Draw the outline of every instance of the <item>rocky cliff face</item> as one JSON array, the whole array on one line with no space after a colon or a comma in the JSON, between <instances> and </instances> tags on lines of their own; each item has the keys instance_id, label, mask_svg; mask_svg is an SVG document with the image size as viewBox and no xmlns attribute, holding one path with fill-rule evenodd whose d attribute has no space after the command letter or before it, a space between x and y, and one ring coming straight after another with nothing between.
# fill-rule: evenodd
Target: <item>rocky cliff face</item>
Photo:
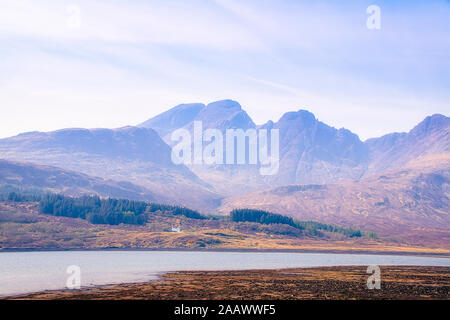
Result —
<instances>
[{"instance_id":1,"label":"rocky cliff face","mask_svg":"<svg viewBox=\"0 0 450 320\"><path fill-rule=\"evenodd\" d=\"M363 174L368 163L368 149L355 134L345 129L337 129L329 126L317 120L313 114L305 110L300 110L296 112L289 112L283 115L278 122L265 125L261 128L278 129L280 133L280 173L272 179L272 183L279 184L321 184L346 178L357 179Z\"/></svg>"}]
</instances>

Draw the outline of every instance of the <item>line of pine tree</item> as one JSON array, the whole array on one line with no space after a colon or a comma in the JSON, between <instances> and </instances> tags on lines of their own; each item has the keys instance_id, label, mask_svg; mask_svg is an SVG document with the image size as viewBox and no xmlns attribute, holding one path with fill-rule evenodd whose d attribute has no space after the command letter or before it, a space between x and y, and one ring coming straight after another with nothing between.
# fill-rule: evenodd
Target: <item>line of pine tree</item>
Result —
<instances>
[{"instance_id":1,"label":"line of pine tree","mask_svg":"<svg viewBox=\"0 0 450 320\"><path fill-rule=\"evenodd\" d=\"M349 237L360 237L365 236L371 238L377 238L376 234L373 232L367 232L365 233L360 230L347 227L333 225L311 221L299 221L283 215L277 214L262 210L244 209L235 209L230 212L230 219L234 222L252 222L264 224L285 224L301 230L307 230L310 234L320 236L322 231L324 231L343 234Z\"/></svg>"},{"instance_id":2,"label":"line of pine tree","mask_svg":"<svg viewBox=\"0 0 450 320\"><path fill-rule=\"evenodd\" d=\"M84 196L76 198L69 197L57 194L48 194L41 197L39 203L41 212L47 214L85 219L94 224L102 224L117 225L121 223L128 224L142 225L147 222L149 213L159 211L165 214L180 215L195 219L207 219L198 212L184 207L150 203L143 201L138 201L122 199L110 199L112 198L103 199L97 196Z\"/></svg>"},{"instance_id":3,"label":"line of pine tree","mask_svg":"<svg viewBox=\"0 0 450 320\"><path fill-rule=\"evenodd\" d=\"M282 215L276 214L261 210L243 209L233 209L230 214L231 220L235 222L254 222L264 224L285 224L289 225L293 227L297 227L294 221L291 217L284 216Z\"/></svg>"}]
</instances>

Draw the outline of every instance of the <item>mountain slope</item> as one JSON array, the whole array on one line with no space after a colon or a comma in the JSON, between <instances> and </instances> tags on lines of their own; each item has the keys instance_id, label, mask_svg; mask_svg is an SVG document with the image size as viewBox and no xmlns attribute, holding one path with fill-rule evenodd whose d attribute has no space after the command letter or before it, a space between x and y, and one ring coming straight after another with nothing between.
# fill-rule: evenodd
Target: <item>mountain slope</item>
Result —
<instances>
[{"instance_id":1,"label":"mountain slope","mask_svg":"<svg viewBox=\"0 0 450 320\"><path fill-rule=\"evenodd\" d=\"M411 162L408 166L398 170L392 170L357 181L342 181L325 185L291 185L253 192L240 196L232 197L224 201L221 209L224 214L233 208L248 208L269 210L276 213L285 214L303 220L312 220L349 226L375 231L385 239L407 241L418 245L450 243L450 159L450 155L442 155Z\"/></svg>"},{"instance_id":2,"label":"mountain slope","mask_svg":"<svg viewBox=\"0 0 450 320\"><path fill-rule=\"evenodd\" d=\"M214 102L207 105L197 103L189 104L181 104L157 116L146 121L139 125L140 127L151 128L157 131L164 140L169 144L172 142L170 136L173 131L180 128L185 128L192 131L194 121L201 121L204 129L211 128L218 129L222 131L232 128L243 128L241 129L255 128L256 126L248 115L242 108L238 102L231 100L223 100Z\"/></svg>"},{"instance_id":3,"label":"mountain slope","mask_svg":"<svg viewBox=\"0 0 450 320\"><path fill-rule=\"evenodd\" d=\"M224 100L220 101L216 101L209 104L199 112L195 119L197 121L202 121L204 128L214 128L223 131L227 129L239 128L245 130L251 128L255 128L256 126L253 121L243 109L238 102L231 100Z\"/></svg>"},{"instance_id":4,"label":"mountain slope","mask_svg":"<svg viewBox=\"0 0 450 320\"><path fill-rule=\"evenodd\" d=\"M258 128L237 101L225 100L211 103L206 106L202 104L188 104L178 106L143 123L143 126L151 127L158 131L168 144L174 144L170 139L170 133L174 130L180 128L188 129L192 134L194 121L202 121L203 129L212 128L218 129L224 133L226 129L240 128L245 130L250 128L267 129L278 129L280 134L280 167L277 175L271 176L260 176L257 165L189 165L190 169L203 180L209 182L220 193L228 196L260 189L291 184L325 184L347 179L356 180L391 169L398 168L417 158L449 152L449 118L442 115L434 115L426 119L408 133L395 133L362 142L357 135L344 128L336 129L318 120L312 113L305 110L285 113L277 122L270 121Z\"/></svg>"},{"instance_id":5,"label":"mountain slope","mask_svg":"<svg viewBox=\"0 0 450 320\"><path fill-rule=\"evenodd\" d=\"M393 169L400 169L415 160L450 153L450 131L449 118L442 115L434 115L427 118L408 133L395 133L362 142L357 135L345 129L336 129L320 121L310 112L303 110L285 113L276 123L270 121L258 128L238 102L231 100L221 100L206 105L197 103L179 105L143 123L138 127L127 127L116 129L67 129L44 133L32 132L5 139L0 139L0 153L2 158L18 161L28 161L58 167L108 179L129 181L149 190L157 196L171 198L174 202L202 210L210 210L220 205L221 198L289 184L327 184L349 179L358 180ZM186 166L173 164L171 157L171 132L182 127L192 133L194 121L202 121L203 130L210 128L218 129L224 134L227 129L278 129L280 134L280 166L278 174L271 176L261 176L257 165L205 165L193 164Z\"/></svg>"},{"instance_id":6,"label":"mountain slope","mask_svg":"<svg viewBox=\"0 0 450 320\"><path fill-rule=\"evenodd\" d=\"M221 100L204 105L202 104L185 104L177 106L155 117L144 122L140 126L151 128L157 131L166 142L170 145L175 144L171 139L171 133L177 129L183 128L189 131L193 137L194 121L200 121L202 125L203 130L211 128L220 130L225 138L226 129L255 129L256 125L244 110L238 102L231 100ZM188 165L189 169L204 181L208 181L219 194L227 195L239 193L260 188L267 187L267 185L259 174L257 165L208 165L204 164L200 165L193 164Z\"/></svg>"},{"instance_id":7,"label":"mountain slope","mask_svg":"<svg viewBox=\"0 0 450 320\"><path fill-rule=\"evenodd\" d=\"M165 137L173 131L179 128L183 127L194 120L200 111L205 108L205 105L200 103L194 103L190 104L183 104L176 106L169 110L144 122L139 125L141 127L155 129L161 137Z\"/></svg>"},{"instance_id":8,"label":"mountain slope","mask_svg":"<svg viewBox=\"0 0 450 320\"><path fill-rule=\"evenodd\" d=\"M286 184L321 184L348 178L357 179L364 173L368 163L368 149L355 134L345 129L336 129L317 120L313 114L305 110L300 110L296 112L289 112L284 114L277 123L270 122L261 127L267 129L278 129L280 133L280 167L279 174L272 179L271 184L281 185Z\"/></svg>"},{"instance_id":9,"label":"mountain slope","mask_svg":"<svg viewBox=\"0 0 450 320\"><path fill-rule=\"evenodd\" d=\"M370 165L366 176L376 172L381 172L387 169L398 168L413 160L429 156L440 154L450 153L450 118L440 114L436 114L426 118L408 133L396 133L387 135L380 138L370 139L365 142L370 151Z\"/></svg>"},{"instance_id":10,"label":"mountain slope","mask_svg":"<svg viewBox=\"0 0 450 320\"><path fill-rule=\"evenodd\" d=\"M19 135L15 137L0 140L0 153L4 159L20 161L31 161L36 163L54 166L108 179L129 181L137 185L144 187L162 198L172 198L174 203L179 203L196 208L207 208L215 205L219 198L206 183L202 181L186 167L174 165L171 159L171 149L158 135L154 130L150 129L134 127L127 127L116 129L67 129L44 133L40 132L33 132ZM192 193L185 192L190 189Z\"/></svg>"},{"instance_id":11,"label":"mountain slope","mask_svg":"<svg viewBox=\"0 0 450 320\"><path fill-rule=\"evenodd\" d=\"M240 165L196 165L189 165L190 169L203 180L211 183L218 192L224 195L234 194L256 189L266 186L263 179L259 174L257 166L248 164ZM201 121L204 130L210 128L220 130L225 138L227 129L242 129L244 130L257 128L254 122L242 108L240 104L232 100L215 101L209 104L199 112L194 121ZM193 121L185 126L186 129L193 133Z\"/></svg>"},{"instance_id":12,"label":"mountain slope","mask_svg":"<svg viewBox=\"0 0 450 320\"><path fill-rule=\"evenodd\" d=\"M36 189L60 193L73 196L77 196L85 194L95 194L104 197L111 197L164 202L169 200L157 196L144 188L125 181L119 181L107 180L72 171L64 170L56 167L39 165L28 163L8 161L0 159L0 185L14 186L26 189Z\"/></svg>"},{"instance_id":13,"label":"mountain slope","mask_svg":"<svg viewBox=\"0 0 450 320\"><path fill-rule=\"evenodd\" d=\"M260 176L257 165L190 165L189 168L203 180L211 183L218 192L227 195L238 194L267 187L292 183L325 183L345 178L358 178L363 175L368 165L368 149L359 139L356 135L345 129L335 129L317 120L312 113L304 110L296 112L289 112L283 115L277 123L270 122L258 128L263 129L279 129L280 135L280 169L278 174L274 176ZM201 121L204 129L211 128L218 129L225 135L225 130L239 128L244 130L257 128L253 121L237 102L230 100L224 100L211 103L206 106L197 104L181 105L170 110L141 124L142 126L151 127L158 131L167 143L171 144L169 131L173 131L179 126L193 132L193 121Z\"/></svg>"}]
</instances>

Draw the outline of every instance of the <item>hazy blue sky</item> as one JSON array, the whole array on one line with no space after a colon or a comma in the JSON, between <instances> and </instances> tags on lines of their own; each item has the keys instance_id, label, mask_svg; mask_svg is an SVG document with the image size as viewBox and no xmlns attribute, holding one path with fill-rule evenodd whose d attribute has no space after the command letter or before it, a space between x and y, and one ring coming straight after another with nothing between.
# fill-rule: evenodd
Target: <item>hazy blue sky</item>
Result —
<instances>
[{"instance_id":1,"label":"hazy blue sky","mask_svg":"<svg viewBox=\"0 0 450 320\"><path fill-rule=\"evenodd\" d=\"M228 98L237 100L257 123L278 119L285 112L302 108L312 111L321 120L336 127L346 127L364 139L394 131L407 131L429 114L437 113L450 114L450 1L337 1L221 0L212 1L92 0L0 0L0 7L0 138L34 130L46 131L67 127L115 127L137 124L179 103L192 102L208 102ZM370 30L366 27L367 7L373 3L381 8L381 30ZM80 8L80 20L76 19L76 8Z\"/></svg>"}]
</instances>

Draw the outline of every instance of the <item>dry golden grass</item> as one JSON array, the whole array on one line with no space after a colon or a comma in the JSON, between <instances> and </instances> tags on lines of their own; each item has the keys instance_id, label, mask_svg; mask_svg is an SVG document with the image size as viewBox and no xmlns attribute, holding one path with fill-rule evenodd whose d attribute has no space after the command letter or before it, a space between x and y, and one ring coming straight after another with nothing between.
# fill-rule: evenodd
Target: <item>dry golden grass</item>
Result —
<instances>
[{"instance_id":1,"label":"dry golden grass","mask_svg":"<svg viewBox=\"0 0 450 320\"><path fill-rule=\"evenodd\" d=\"M246 226L215 220L199 220L163 215L155 215L151 217L149 222L146 226L123 225L116 226L104 225L92 225L85 220L39 214L35 204L6 203L0 203L0 215L12 217L10 222L0 222L0 249L82 249L105 248L138 248L159 249L168 248L191 249L243 249L266 250L296 250L350 252L379 252L450 254L450 250L445 248L420 247L363 238L352 238L329 236L322 238L289 236L269 233L270 229L251 229ZM182 231L178 233L167 231L172 225L182 225Z\"/></svg>"}]
</instances>

